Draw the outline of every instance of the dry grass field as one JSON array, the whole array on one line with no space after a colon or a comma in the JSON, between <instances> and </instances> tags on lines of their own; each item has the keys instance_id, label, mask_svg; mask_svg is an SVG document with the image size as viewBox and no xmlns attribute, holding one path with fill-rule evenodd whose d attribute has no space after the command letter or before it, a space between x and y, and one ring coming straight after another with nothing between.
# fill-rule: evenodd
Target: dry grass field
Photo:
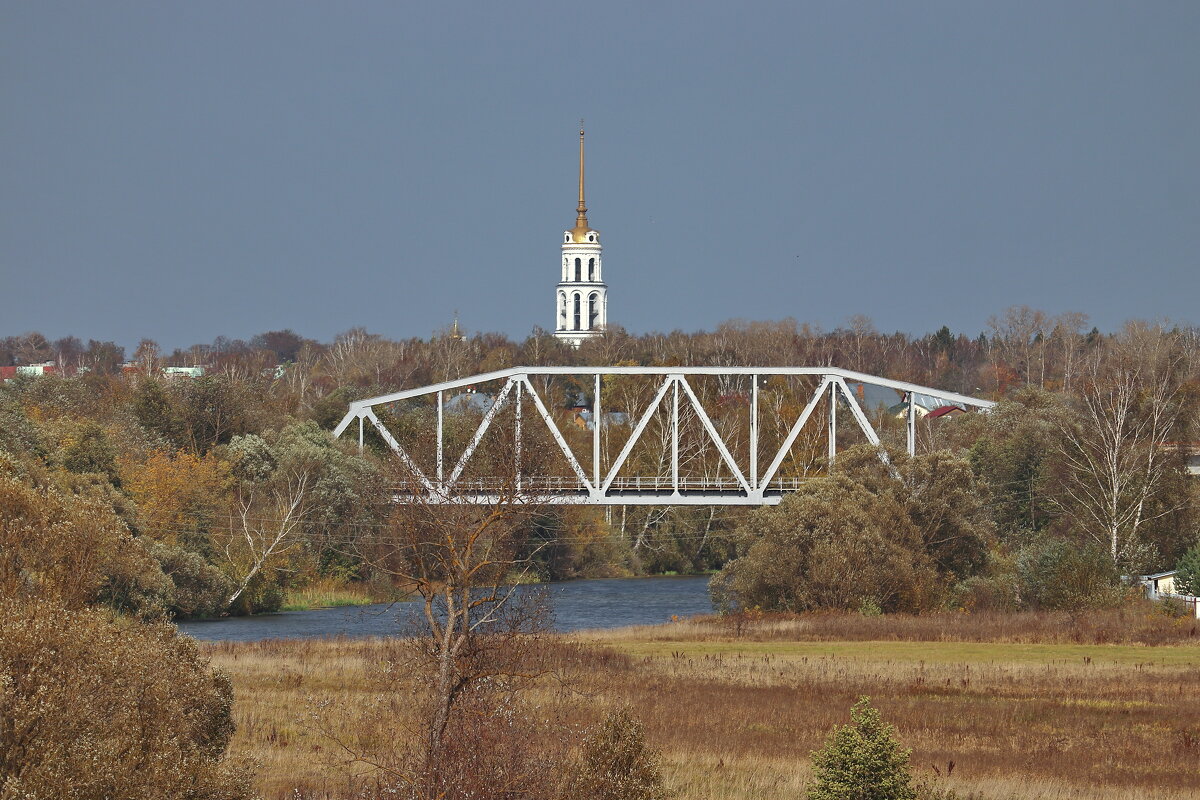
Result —
<instances>
[{"instance_id":1,"label":"dry grass field","mask_svg":"<svg viewBox=\"0 0 1200 800\"><path fill-rule=\"evenodd\" d=\"M687 621L663 626L582 634L585 656L572 660L572 692L547 686L529 707L577 731L615 706L630 705L646 724L648 737L663 753L666 778L676 798L720 800L800 796L808 774L807 758L832 726L845 722L849 707L860 695L869 695L909 748L919 774L963 798L1200 798L1200 652L1194 620L1175 620L1135 613L1086 618L1042 615L966 617L781 617ZM385 693L378 679L390 657L390 644L379 640L326 640L204 645L207 655L235 679L238 732L234 747L259 759L264 797L350 797L337 746L313 729L313 711L341 738L365 744L403 735L409 698L395 686Z\"/></svg>"}]
</instances>

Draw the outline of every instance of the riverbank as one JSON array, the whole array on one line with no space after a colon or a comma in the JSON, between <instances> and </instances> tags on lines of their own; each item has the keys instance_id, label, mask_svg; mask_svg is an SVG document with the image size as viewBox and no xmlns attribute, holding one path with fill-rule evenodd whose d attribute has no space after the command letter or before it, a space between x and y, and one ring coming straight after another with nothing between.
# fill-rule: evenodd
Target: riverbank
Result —
<instances>
[{"instance_id":1,"label":"riverbank","mask_svg":"<svg viewBox=\"0 0 1200 800\"><path fill-rule=\"evenodd\" d=\"M583 694L546 691L535 700L538 711L570 726L588 725L613 708L630 705L646 723L648 739L663 751L665 775L676 799L745 800L767 796L799 796L808 775L808 756L860 695L868 695L898 731L920 774L965 797L1131 800L1149 795L1176 800L1194 796L1200 773L1200 648L1182 627L1169 645L1058 642L1067 631L1018 641L859 640L860 616L846 615L844 639L830 640L837 618L821 618L821 641L802 631L805 618L792 618L792 632L778 619L749 621L739 631L714 620L580 634L563 638L588 645L587 665L574 678ZM237 749L261 761L260 787L267 800L294 796L340 798L347 781L332 762L330 740L316 728L363 741L394 736L404 725L404 704L394 704L396 685L385 691L380 680L393 645L382 639L204 644L203 651L233 677L236 693ZM1051 627L1051 622L1026 619L1025 628Z\"/></svg>"},{"instance_id":2,"label":"riverbank","mask_svg":"<svg viewBox=\"0 0 1200 800\"><path fill-rule=\"evenodd\" d=\"M322 609L364 606L406 599L406 594L399 589L390 586L383 589L363 584L343 581L321 580L308 583L302 588L288 590L280 611L306 611Z\"/></svg>"}]
</instances>

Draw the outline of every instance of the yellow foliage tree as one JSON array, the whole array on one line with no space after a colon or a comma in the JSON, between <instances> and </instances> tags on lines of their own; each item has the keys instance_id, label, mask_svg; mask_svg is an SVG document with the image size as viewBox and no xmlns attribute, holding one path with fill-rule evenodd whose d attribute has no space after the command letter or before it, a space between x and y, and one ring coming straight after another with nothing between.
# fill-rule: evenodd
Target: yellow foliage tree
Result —
<instances>
[{"instance_id":1,"label":"yellow foliage tree","mask_svg":"<svg viewBox=\"0 0 1200 800\"><path fill-rule=\"evenodd\" d=\"M140 523L144 534L156 540L175 545L188 536L205 530L221 512L225 505L230 484L229 465L210 454L201 457L189 452L171 452L159 450L151 453L143 464L125 462L122 466L123 483L138 505Z\"/></svg>"}]
</instances>

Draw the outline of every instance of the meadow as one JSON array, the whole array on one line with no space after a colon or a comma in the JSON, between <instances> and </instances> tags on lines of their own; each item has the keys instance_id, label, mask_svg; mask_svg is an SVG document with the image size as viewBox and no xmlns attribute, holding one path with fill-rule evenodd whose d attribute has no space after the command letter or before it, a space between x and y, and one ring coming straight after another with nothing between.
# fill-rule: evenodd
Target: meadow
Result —
<instances>
[{"instance_id":1,"label":"meadow","mask_svg":"<svg viewBox=\"0 0 1200 800\"><path fill-rule=\"evenodd\" d=\"M1200 798L1200 654L1195 619L1173 619L1138 610L1084 615L780 616L687 620L659 626L580 634L561 641L570 688L550 682L527 701L525 712L544 716L572 735L616 707L630 706L646 725L648 739L662 751L664 775L675 798L721 800L800 796L808 776L808 755L862 694L870 697L912 752L914 770L930 787L965 798L1158 798ZM266 798L350 798L353 770L341 768L346 756L335 740L370 744L407 734L403 683L382 681L395 644L385 640L310 640L204 644L205 655L234 678L238 732L232 748L260 761L260 788Z\"/></svg>"}]
</instances>

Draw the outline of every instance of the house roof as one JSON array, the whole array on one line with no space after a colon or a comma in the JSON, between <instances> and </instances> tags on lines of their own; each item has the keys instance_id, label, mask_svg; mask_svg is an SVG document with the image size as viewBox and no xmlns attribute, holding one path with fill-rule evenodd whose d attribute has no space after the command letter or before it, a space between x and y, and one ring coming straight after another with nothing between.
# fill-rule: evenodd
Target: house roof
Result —
<instances>
[{"instance_id":1,"label":"house roof","mask_svg":"<svg viewBox=\"0 0 1200 800\"><path fill-rule=\"evenodd\" d=\"M1159 573L1141 576L1141 580L1154 580L1172 576L1176 574L1177 570L1170 570Z\"/></svg>"}]
</instances>

